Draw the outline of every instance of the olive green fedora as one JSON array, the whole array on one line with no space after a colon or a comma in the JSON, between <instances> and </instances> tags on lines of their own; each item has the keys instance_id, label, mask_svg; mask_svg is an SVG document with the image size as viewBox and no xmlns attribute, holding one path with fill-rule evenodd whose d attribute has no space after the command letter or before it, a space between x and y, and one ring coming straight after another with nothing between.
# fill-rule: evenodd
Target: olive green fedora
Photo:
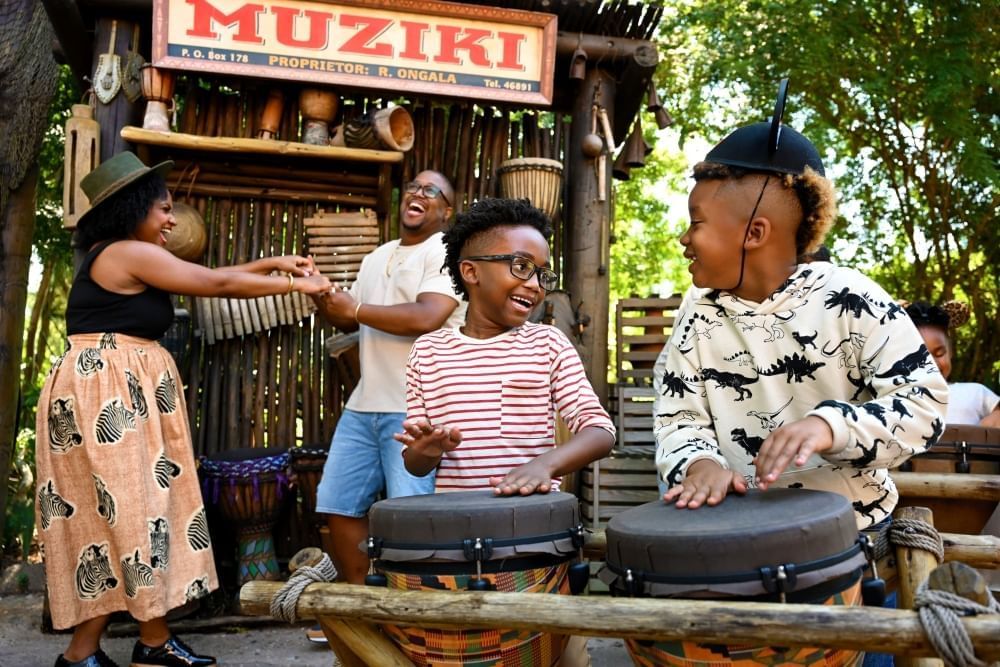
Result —
<instances>
[{"instance_id":1,"label":"olive green fedora","mask_svg":"<svg viewBox=\"0 0 1000 667\"><path fill-rule=\"evenodd\" d=\"M115 155L102 163L91 172L81 179L80 186L89 199L91 210L96 206L138 179L151 172L156 172L165 178L175 164L171 161L166 161L149 168L132 152L125 151ZM89 215L90 211L83 215Z\"/></svg>"}]
</instances>

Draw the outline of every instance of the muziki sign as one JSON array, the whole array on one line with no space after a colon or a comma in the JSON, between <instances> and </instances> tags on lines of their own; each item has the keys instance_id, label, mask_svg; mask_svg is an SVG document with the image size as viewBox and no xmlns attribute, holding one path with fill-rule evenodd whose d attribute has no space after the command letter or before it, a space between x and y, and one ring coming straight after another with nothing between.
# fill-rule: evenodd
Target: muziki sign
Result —
<instances>
[{"instance_id":1,"label":"muziki sign","mask_svg":"<svg viewBox=\"0 0 1000 667\"><path fill-rule=\"evenodd\" d=\"M409 92L537 104L551 104L557 23L555 15L428 0L342 0L336 3L307 0L154 0L153 63L160 67L373 88L396 92Z\"/></svg>"}]
</instances>

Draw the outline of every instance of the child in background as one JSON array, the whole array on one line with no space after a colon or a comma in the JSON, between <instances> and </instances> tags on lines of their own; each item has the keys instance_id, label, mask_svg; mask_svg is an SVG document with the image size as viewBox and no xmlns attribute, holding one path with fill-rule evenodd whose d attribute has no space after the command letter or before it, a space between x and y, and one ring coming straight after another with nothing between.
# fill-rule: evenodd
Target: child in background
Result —
<instances>
[{"instance_id":1,"label":"child in background","mask_svg":"<svg viewBox=\"0 0 1000 667\"><path fill-rule=\"evenodd\" d=\"M526 322L532 311L558 283L558 277L549 267L548 240L553 232L547 216L524 200L486 199L457 216L453 227L445 234L446 262L458 292L469 301L465 325L426 334L416 340L407 363L407 419L397 439L407 446L403 453L406 468L414 475L424 475L437 468L436 492L494 488L496 495L543 493L558 489L558 478L608 454L615 441L615 428L588 381L579 356L570 341L556 327ZM555 417L557 410L574 435L567 443L555 448Z\"/></svg>"},{"instance_id":2,"label":"child in background","mask_svg":"<svg viewBox=\"0 0 1000 667\"><path fill-rule=\"evenodd\" d=\"M939 306L920 301L905 305L906 311L922 336L925 344L946 381L951 373L952 343L949 331L967 322L969 318L968 305L955 301L950 301ZM949 399L946 417L947 424L976 424L1000 429L1000 396L982 384L971 382L949 383Z\"/></svg>"},{"instance_id":3,"label":"child in background","mask_svg":"<svg viewBox=\"0 0 1000 667\"><path fill-rule=\"evenodd\" d=\"M943 428L947 386L913 326L898 305L878 285L860 273L822 261L798 262L818 249L835 217L834 192L817 150L804 136L780 123L780 110L773 121L741 127L716 146L694 170L695 185L689 197L690 226L681 238L695 287L689 294L654 371L656 456L658 472L669 488L663 499L685 509L721 503L729 492L780 485L838 492L852 501L859 529L880 522L891 514L899 497L887 470L936 442Z\"/></svg>"}]
</instances>

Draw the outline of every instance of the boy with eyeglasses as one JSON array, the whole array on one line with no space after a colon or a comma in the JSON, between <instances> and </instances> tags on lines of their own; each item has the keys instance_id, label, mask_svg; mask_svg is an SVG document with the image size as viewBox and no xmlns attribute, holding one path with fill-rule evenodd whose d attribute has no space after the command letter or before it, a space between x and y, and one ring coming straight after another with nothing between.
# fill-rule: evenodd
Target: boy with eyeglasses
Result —
<instances>
[{"instance_id":1,"label":"boy with eyeglasses","mask_svg":"<svg viewBox=\"0 0 1000 667\"><path fill-rule=\"evenodd\" d=\"M581 360L571 342L555 327L527 322L530 313L558 283L558 277L549 267L548 241L553 229L546 215L525 200L486 199L456 217L454 226L445 234L446 263L457 291L469 301L464 326L441 329L417 338L407 362L407 418L397 439L407 447L402 454L408 471L421 476L437 472L436 492L492 488L497 495L543 493L558 489L560 477L607 455L615 442L615 429L586 377ZM555 448L555 416L558 411L574 435L567 443Z\"/></svg>"},{"instance_id":2,"label":"boy with eyeglasses","mask_svg":"<svg viewBox=\"0 0 1000 667\"><path fill-rule=\"evenodd\" d=\"M434 476L413 476L402 466L401 445L392 437L401 429L405 413L405 364L412 342L420 335L444 326L456 326L464 320L465 306L444 269L443 229L452 212L454 193L448 180L440 173L425 170L404 186L400 206L400 238L379 246L363 259L356 281L349 288L339 287L316 300L320 313L342 332L359 331L361 377L338 421L317 493L317 511L327 515L333 546L333 558L343 582L362 584L369 562L358 546L368 535L367 513L384 486L387 498L433 493ZM308 635L318 643L325 640L320 630Z\"/></svg>"}]
</instances>

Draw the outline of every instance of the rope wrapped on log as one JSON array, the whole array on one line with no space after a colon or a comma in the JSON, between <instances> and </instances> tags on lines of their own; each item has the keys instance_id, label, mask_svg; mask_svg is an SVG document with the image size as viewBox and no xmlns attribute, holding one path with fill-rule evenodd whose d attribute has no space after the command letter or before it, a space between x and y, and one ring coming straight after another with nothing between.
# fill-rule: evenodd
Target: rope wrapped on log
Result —
<instances>
[{"instance_id":1,"label":"rope wrapped on log","mask_svg":"<svg viewBox=\"0 0 1000 667\"><path fill-rule=\"evenodd\" d=\"M337 571L330 558L327 554L323 553L319 563L300 567L293 572L286 583L274 595L270 604L270 613L272 617L292 623L296 623L298 619L297 612L297 604L300 596L307 586L313 583L326 583L331 582L337 577Z\"/></svg>"},{"instance_id":2,"label":"rope wrapped on log","mask_svg":"<svg viewBox=\"0 0 1000 667\"><path fill-rule=\"evenodd\" d=\"M874 558L880 559L888 555L890 551L890 545L921 549L934 555L939 563L944 560L944 542L939 532L931 525L923 521L896 518L879 532L874 545Z\"/></svg>"},{"instance_id":3,"label":"rope wrapped on log","mask_svg":"<svg viewBox=\"0 0 1000 667\"><path fill-rule=\"evenodd\" d=\"M987 667L990 663L977 658L974 645L961 621L961 616L972 616L984 614L1000 614L1000 603L991 597L989 606L985 606L956 594L945 591L928 589L926 581L917 594L914 606L926 634L932 645L947 667Z\"/></svg>"}]
</instances>

